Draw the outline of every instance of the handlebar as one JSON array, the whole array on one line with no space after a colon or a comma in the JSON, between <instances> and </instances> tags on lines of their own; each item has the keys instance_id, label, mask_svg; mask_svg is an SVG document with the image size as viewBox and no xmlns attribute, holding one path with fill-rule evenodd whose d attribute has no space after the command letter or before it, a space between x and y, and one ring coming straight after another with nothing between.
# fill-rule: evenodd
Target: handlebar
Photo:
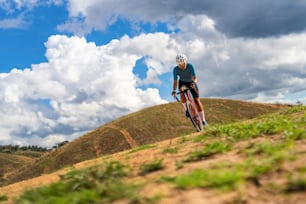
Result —
<instances>
[{"instance_id":1,"label":"handlebar","mask_svg":"<svg viewBox=\"0 0 306 204\"><path fill-rule=\"evenodd\" d=\"M175 93L177 94L173 96L179 103L180 101L180 100L177 96L178 94L185 93L189 90L191 90L187 87L185 87L184 90L177 93Z\"/></svg>"}]
</instances>

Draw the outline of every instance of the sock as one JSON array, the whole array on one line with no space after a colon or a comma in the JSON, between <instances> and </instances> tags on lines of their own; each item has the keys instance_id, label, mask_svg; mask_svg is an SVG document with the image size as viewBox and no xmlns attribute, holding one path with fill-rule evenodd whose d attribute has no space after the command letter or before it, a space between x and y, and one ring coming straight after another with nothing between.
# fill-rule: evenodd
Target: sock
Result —
<instances>
[{"instance_id":1,"label":"sock","mask_svg":"<svg viewBox=\"0 0 306 204\"><path fill-rule=\"evenodd\" d=\"M186 101L184 104L183 102L184 112L187 110L186 105Z\"/></svg>"},{"instance_id":2,"label":"sock","mask_svg":"<svg viewBox=\"0 0 306 204\"><path fill-rule=\"evenodd\" d=\"M199 112L200 116L202 120L202 121L206 121L204 111L200 111L202 112Z\"/></svg>"}]
</instances>

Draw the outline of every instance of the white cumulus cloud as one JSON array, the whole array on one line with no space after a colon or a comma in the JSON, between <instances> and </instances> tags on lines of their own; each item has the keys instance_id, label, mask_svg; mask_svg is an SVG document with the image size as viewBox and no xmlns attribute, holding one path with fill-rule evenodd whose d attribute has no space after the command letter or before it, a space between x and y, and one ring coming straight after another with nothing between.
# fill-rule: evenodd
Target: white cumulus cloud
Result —
<instances>
[{"instance_id":1,"label":"white cumulus cloud","mask_svg":"<svg viewBox=\"0 0 306 204\"><path fill-rule=\"evenodd\" d=\"M131 54L123 50L133 47L133 43L147 42L146 36L142 36L138 39L123 38L102 46L97 46L82 37L70 37L59 35L55 35L50 37L46 43L46 52L47 62L34 65L29 69L20 70L14 69L9 73L1 75L0 90L4 93L1 97L1 114L7 116L0 119L4 133L9 134L2 136L2 142L19 136L25 144L34 144L49 145L48 138L57 135L64 135L68 138L82 133L120 116L142 108L166 102L160 96L158 90L151 88L142 90L136 86L136 77L133 72L136 61L143 56L139 53L143 52L136 48ZM154 39L150 34L147 38Z\"/></svg>"}]
</instances>

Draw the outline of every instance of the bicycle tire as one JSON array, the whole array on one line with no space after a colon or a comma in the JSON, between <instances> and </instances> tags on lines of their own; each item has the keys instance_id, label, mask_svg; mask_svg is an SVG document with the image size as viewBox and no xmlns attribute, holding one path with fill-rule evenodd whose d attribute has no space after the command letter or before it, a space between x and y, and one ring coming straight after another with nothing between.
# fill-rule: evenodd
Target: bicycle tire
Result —
<instances>
[{"instance_id":1,"label":"bicycle tire","mask_svg":"<svg viewBox=\"0 0 306 204\"><path fill-rule=\"evenodd\" d=\"M190 119L193 125L196 129L199 132L203 130L203 124L200 116L194 103L188 100L186 102L187 111L189 112Z\"/></svg>"}]
</instances>

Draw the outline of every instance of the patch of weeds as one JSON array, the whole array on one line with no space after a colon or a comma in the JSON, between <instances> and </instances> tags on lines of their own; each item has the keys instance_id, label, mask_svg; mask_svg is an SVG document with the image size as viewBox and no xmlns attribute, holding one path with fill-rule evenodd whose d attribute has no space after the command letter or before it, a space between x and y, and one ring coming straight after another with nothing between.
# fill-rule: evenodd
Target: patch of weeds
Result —
<instances>
[{"instance_id":1,"label":"patch of weeds","mask_svg":"<svg viewBox=\"0 0 306 204\"><path fill-rule=\"evenodd\" d=\"M261 161L260 163L256 164L255 163L249 164L249 178L253 179L257 179L262 175L272 171L273 167L274 169L273 163L268 160L264 160L266 161Z\"/></svg>"},{"instance_id":2,"label":"patch of weeds","mask_svg":"<svg viewBox=\"0 0 306 204\"><path fill-rule=\"evenodd\" d=\"M133 149L130 151L128 152L131 153L132 153L147 149L150 149L156 147L155 143L154 145L149 145L151 144L147 145L143 145Z\"/></svg>"},{"instance_id":3,"label":"patch of weeds","mask_svg":"<svg viewBox=\"0 0 306 204\"><path fill-rule=\"evenodd\" d=\"M301 166L303 167L300 167L296 170L301 173L306 173L306 166Z\"/></svg>"},{"instance_id":4,"label":"patch of weeds","mask_svg":"<svg viewBox=\"0 0 306 204\"><path fill-rule=\"evenodd\" d=\"M127 166L120 163L120 162L115 161L112 161L105 163L102 165L89 168L85 169L81 171L75 171L69 172L69 173L62 176L62 179L68 183L76 183L79 185L73 185L76 186L82 187L82 182L86 186L85 182L91 183L92 180L103 181L112 178L117 178L115 179L122 178L126 176L127 176Z\"/></svg>"},{"instance_id":5,"label":"patch of weeds","mask_svg":"<svg viewBox=\"0 0 306 204\"><path fill-rule=\"evenodd\" d=\"M274 155L278 152L287 150L288 149L292 146L292 143L290 142L282 142L272 143L268 141L263 141L265 142L257 143L253 143L248 146L245 151L250 155L254 155L252 156L259 155L270 156Z\"/></svg>"},{"instance_id":6,"label":"patch of weeds","mask_svg":"<svg viewBox=\"0 0 306 204\"><path fill-rule=\"evenodd\" d=\"M169 147L169 148L164 149L163 153L169 153L173 154L178 152L179 148L178 147L174 147L174 148Z\"/></svg>"},{"instance_id":7,"label":"patch of weeds","mask_svg":"<svg viewBox=\"0 0 306 204\"><path fill-rule=\"evenodd\" d=\"M281 164L285 161L292 161L296 159L295 154L292 154L292 150L294 149L294 143L291 141L286 141L278 142L274 143L265 141L267 142L263 142L256 144L251 144L246 151L248 153L249 159L244 162L244 167L249 174L249 178L256 180L260 176L269 172L275 171L281 169Z\"/></svg>"},{"instance_id":8,"label":"patch of weeds","mask_svg":"<svg viewBox=\"0 0 306 204\"><path fill-rule=\"evenodd\" d=\"M251 124L235 123L233 124L232 124L217 126L211 128L208 133L214 136L230 138L234 141L238 141L245 140L252 138L260 134L259 130L255 126Z\"/></svg>"},{"instance_id":9,"label":"patch of weeds","mask_svg":"<svg viewBox=\"0 0 306 204\"><path fill-rule=\"evenodd\" d=\"M284 111L282 111L286 114L289 114L299 112L306 110L306 106L302 105L297 105L292 107L291 107L287 109Z\"/></svg>"},{"instance_id":10,"label":"patch of weeds","mask_svg":"<svg viewBox=\"0 0 306 204\"><path fill-rule=\"evenodd\" d=\"M17 200L16 204L33 203L42 203L46 204L61 203L77 203L81 204L90 203L110 203L118 200L125 199L132 203L140 203L144 198L140 197L138 193L139 189L139 186L130 184L123 183L122 180L127 174L125 165L123 165L118 162L109 162L100 166L94 167L79 171L74 171L62 176L60 181L56 183L27 191Z\"/></svg>"},{"instance_id":11,"label":"patch of weeds","mask_svg":"<svg viewBox=\"0 0 306 204\"><path fill-rule=\"evenodd\" d=\"M306 132L305 128L299 128L295 126L295 127L288 129L284 131L284 135L287 140L299 140L306 139Z\"/></svg>"},{"instance_id":12,"label":"patch of weeds","mask_svg":"<svg viewBox=\"0 0 306 204\"><path fill-rule=\"evenodd\" d=\"M159 159L161 160L157 160L149 163L145 163L140 166L140 170L139 175L145 175L149 173L163 169L164 167L163 162L162 164L163 159Z\"/></svg>"},{"instance_id":13,"label":"patch of weeds","mask_svg":"<svg viewBox=\"0 0 306 204\"><path fill-rule=\"evenodd\" d=\"M9 198L5 195L1 195L0 193L0 202L7 201L8 199Z\"/></svg>"},{"instance_id":14,"label":"patch of weeds","mask_svg":"<svg viewBox=\"0 0 306 204\"><path fill-rule=\"evenodd\" d=\"M160 179L165 182L169 182L174 183L177 188L185 189L190 188L194 188L198 187L203 188L216 188L224 190L232 190L237 188L240 182L242 182L243 176L239 171L233 170L213 170L197 169L187 174L180 175L173 177L168 177L164 176Z\"/></svg>"},{"instance_id":15,"label":"patch of weeds","mask_svg":"<svg viewBox=\"0 0 306 204\"><path fill-rule=\"evenodd\" d=\"M192 172L188 174L180 175L173 177L169 177L165 176L161 178L162 181L174 183L176 187L181 188L195 188L202 187L215 188L229 190L235 189L237 187L244 181L250 181L259 186L261 185L260 180L260 176L275 171L279 170L281 165L284 160L289 158L291 154L291 146L286 143L280 143L274 144L264 143L258 146L254 145L254 149L253 152L256 156L251 157L244 162L235 164L231 163L220 163L210 166L209 168L192 171ZM204 150L202 153L198 153L191 156L186 161L191 161L207 156ZM222 151L222 148L219 149ZM227 151L227 149L223 151Z\"/></svg>"},{"instance_id":16,"label":"patch of weeds","mask_svg":"<svg viewBox=\"0 0 306 204\"><path fill-rule=\"evenodd\" d=\"M276 171L280 168L281 162L284 158L283 154L279 154L271 157L259 158L261 159L255 158L251 158L245 161L244 163L240 164L240 168L245 172L245 178L250 180L254 182L259 185L259 177L270 172Z\"/></svg>"},{"instance_id":17,"label":"patch of weeds","mask_svg":"<svg viewBox=\"0 0 306 204\"><path fill-rule=\"evenodd\" d=\"M210 136L206 134L201 134L203 135L200 135L194 138L192 141L196 143L204 141L210 138Z\"/></svg>"},{"instance_id":18,"label":"patch of weeds","mask_svg":"<svg viewBox=\"0 0 306 204\"><path fill-rule=\"evenodd\" d=\"M184 158L183 162L191 162L198 161L211 156L218 153L222 153L227 152L231 150L231 145L229 144L224 143L216 141L216 142L206 144L204 148L201 150L196 151L189 153L189 155L185 160Z\"/></svg>"},{"instance_id":19,"label":"patch of weeds","mask_svg":"<svg viewBox=\"0 0 306 204\"><path fill-rule=\"evenodd\" d=\"M284 116L280 115L273 115L269 117L268 117L262 121L258 122L257 127L259 130L261 134L265 134L269 135L276 134L284 130L293 126L294 124L291 120Z\"/></svg>"},{"instance_id":20,"label":"patch of weeds","mask_svg":"<svg viewBox=\"0 0 306 204\"><path fill-rule=\"evenodd\" d=\"M285 192L291 193L292 192L301 192L306 191L306 177L298 177L300 178L290 179L289 180L285 188Z\"/></svg>"},{"instance_id":21,"label":"patch of weeds","mask_svg":"<svg viewBox=\"0 0 306 204\"><path fill-rule=\"evenodd\" d=\"M216 188L226 190L231 190L235 189L242 183L246 180L253 181L256 185L260 185L259 177L265 174L278 169L279 168L279 164L276 159L272 158L262 159L258 162L258 158L254 159L250 159L245 162L237 164L227 163L222 163L214 165L209 168L205 169L199 169L195 170L190 173L176 176L172 177L162 176L161 181L174 183L176 187L185 189L186 188L196 188L201 187Z\"/></svg>"},{"instance_id":22,"label":"patch of weeds","mask_svg":"<svg viewBox=\"0 0 306 204\"><path fill-rule=\"evenodd\" d=\"M246 123L236 123L211 127L207 132L207 134L214 136L230 138L234 141L239 141L248 140L248 139L257 137L260 135L265 134L270 135L275 134L287 129L292 129L293 125L294 127L294 122L292 121L288 118L284 116L280 115L268 115L270 116L262 117L260 121L256 120L252 122Z\"/></svg>"},{"instance_id":23,"label":"patch of weeds","mask_svg":"<svg viewBox=\"0 0 306 204\"><path fill-rule=\"evenodd\" d=\"M81 204L94 203L110 203L122 199L127 199L133 202L141 200L140 196L137 194L138 188L136 185L126 185L121 180L110 179L102 183L96 183L94 188L87 187L81 189L73 190L64 183L60 182L47 187L43 187L33 190L28 191L24 194L18 199L17 204L36 203L52 204L57 203L77 203Z\"/></svg>"}]
</instances>

